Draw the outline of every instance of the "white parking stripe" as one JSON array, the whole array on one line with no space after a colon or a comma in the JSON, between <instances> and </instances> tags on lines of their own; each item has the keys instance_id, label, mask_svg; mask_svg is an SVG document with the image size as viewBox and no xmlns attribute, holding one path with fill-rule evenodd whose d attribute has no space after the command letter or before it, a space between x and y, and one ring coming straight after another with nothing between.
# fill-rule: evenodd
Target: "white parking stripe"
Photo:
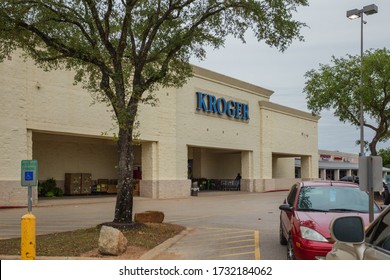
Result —
<instances>
[{"instance_id":1,"label":"white parking stripe","mask_svg":"<svg viewBox=\"0 0 390 280\"><path fill-rule=\"evenodd\" d=\"M194 230L191 234L181 240L172 246L169 250L173 253L181 255L185 259L237 259L258 260L260 259L259 236L259 232L255 230L251 230L228 228L199 228Z\"/></svg>"}]
</instances>

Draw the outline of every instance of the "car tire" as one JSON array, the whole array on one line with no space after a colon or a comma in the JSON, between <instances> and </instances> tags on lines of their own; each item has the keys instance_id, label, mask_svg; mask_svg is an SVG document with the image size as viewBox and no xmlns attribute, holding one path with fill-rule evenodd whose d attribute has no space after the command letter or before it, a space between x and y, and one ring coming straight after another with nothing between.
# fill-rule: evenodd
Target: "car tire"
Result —
<instances>
[{"instance_id":1,"label":"car tire","mask_svg":"<svg viewBox=\"0 0 390 280\"><path fill-rule=\"evenodd\" d=\"M287 243L287 260L296 260L293 244L293 242L291 238L291 236L290 236Z\"/></svg>"},{"instance_id":2,"label":"car tire","mask_svg":"<svg viewBox=\"0 0 390 280\"><path fill-rule=\"evenodd\" d=\"M287 240L284 235L283 232L282 226L282 222L280 220L279 235L279 241L281 245L287 245Z\"/></svg>"},{"instance_id":3,"label":"car tire","mask_svg":"<svg viewBox=\"0 0 390 280\"><path fill-rule=\"evenodd\" d=\"M384 194L384 199L383 197L384 205L389 205L390 203L390 197L389 190L385 189Z\"/></svg>"}]
</instances>

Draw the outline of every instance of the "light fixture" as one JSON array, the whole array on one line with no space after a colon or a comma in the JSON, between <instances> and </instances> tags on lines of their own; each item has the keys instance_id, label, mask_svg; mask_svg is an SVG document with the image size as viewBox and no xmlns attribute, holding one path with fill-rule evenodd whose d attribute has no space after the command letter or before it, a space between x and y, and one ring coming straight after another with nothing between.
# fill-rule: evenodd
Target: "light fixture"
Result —
<instances>
[{"instance_id":1,"label":"light fixture","mask_svg":"<svg viewBox=\"0 0 390 280\"><path fill-rule=\"evenodd\" d=\"M347 11L347 17L352 20L352 19L356 19L360 17L360 11L358 9L355 9Z\"/></svg>"},{"instance_id":2,"label":"light fixture","mask_svg":"<svg viewBox=\"0 0 390 280\"><path fill-rule=\"evenodd\" d=\"M374 4L370 4L372 5L368 5L363 7L363 11L366 15L370 15L378 13L378 7Z\"/></svg>"},{"instance_id":3,"label":"light fixture","mask_svg":"<svg viewBox=\"0 0 390 280\"><path fill-rule=\"evenodd\" d=\"M352 20L355 19L362 17L362 13L369 15L375 14L378 12L378 8L375 4L371 4L371 5L364 6L363 9L359 10L360 9L355 9L347 11L346 16L350 19Z\"/></svg>"}]
</instances>

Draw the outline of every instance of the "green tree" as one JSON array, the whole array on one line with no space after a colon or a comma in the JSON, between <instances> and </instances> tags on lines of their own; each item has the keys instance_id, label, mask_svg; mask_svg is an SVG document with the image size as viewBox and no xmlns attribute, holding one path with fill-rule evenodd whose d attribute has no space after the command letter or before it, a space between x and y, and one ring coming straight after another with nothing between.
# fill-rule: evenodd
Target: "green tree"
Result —
<instances>
[{"instance_id":1,"label":"green tree","mask_svg":"<svg viewBox=\"0 0 390 280\"><path fill-rule=\"evenodd\" d=\"M387 149L380 149L378 153L378 155L382 157L383 162L383 166L389 168L390 168L390 148L385 148Z\"/></svg>"},{"instance_id":2,"label":"green tree","mask_svg":"<svg viewBox=\"0 0 390 280\"><path fill-rule=\"evenodd\" d=\"M332 57L332 65L325 65L321 64L318 70L313 69L305 73L306 83L304 90L308 103L308 107L314 114L318 114L324 110L334 109L335 114L342 122L351 124L356 127L360 127L360 106L361 94L363 97L363 108L365 115L364 126L374 131L374 135L368 145L371 155L377 155L377 151L376 147L378 143L387 141L390 137L389 127L390 121L390 53L387 49L379 49L375 50L370 50L365 52L362 67L360 56L347 55L346 58L338 58ZM363 74L362 85L360 82L361 70Z\"/></svg>"},{"instance_id":3,"label":"green tree","mask_svg":"<svg viewBox=\"0 0 390 280\"><path fill-rule=\"evenodd\" d=\"M132 223L133 196L132 175L133 162L132 143L135 131L135 120L140 102L150 102L154 100L153 92L162 87L181 87L192 74L189 57L205 58L205 47L222 48L226 37L231 35L245 42L244 34L251 29L258 40L284 51L294 39L303 40L299 33L304 24L293 19L293 14L300 5L308 5L308 0L201 0L25 0L1 0L0 5L0 55L2 59L16 49L21 49L27 57L32 58L38 66L46 70L59 69L73 69L76 73L74 82L82 84L84 88L112 106L118 125L118 152L119 156L118 173L118 195L116 204L114 223Z\"/></svg>"}]
</instances>

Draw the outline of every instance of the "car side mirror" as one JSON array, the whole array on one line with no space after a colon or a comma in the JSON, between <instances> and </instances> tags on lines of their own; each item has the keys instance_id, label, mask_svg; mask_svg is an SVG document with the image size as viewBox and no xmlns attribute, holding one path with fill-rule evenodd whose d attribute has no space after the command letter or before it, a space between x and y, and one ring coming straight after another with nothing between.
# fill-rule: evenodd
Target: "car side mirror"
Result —
<instances>
[{"instance_id":1,"label":"car side mirror","mask_svg":"<svg viewBox=\"0 0 390 280\"><path fill-rule=\"evenodd\" d=\"M279 209L283 211L292 212L293 208L291 205L287 204L283 204L279 206Z\"/></svg>"},{"instance_id":2,"label":"car side mirror","mask_svg":"<svg viewBox=\"0 0 390 280\"><path fill-rule=\"evenodd\" d=\"M344 217L340 217L336 218L331 222L330 229L331 235L333 239L337 241L355 244L359 244L364 242L365 238L364 225L363 219L358 216L346 216Z\"/></svg>"}]
</instances>

